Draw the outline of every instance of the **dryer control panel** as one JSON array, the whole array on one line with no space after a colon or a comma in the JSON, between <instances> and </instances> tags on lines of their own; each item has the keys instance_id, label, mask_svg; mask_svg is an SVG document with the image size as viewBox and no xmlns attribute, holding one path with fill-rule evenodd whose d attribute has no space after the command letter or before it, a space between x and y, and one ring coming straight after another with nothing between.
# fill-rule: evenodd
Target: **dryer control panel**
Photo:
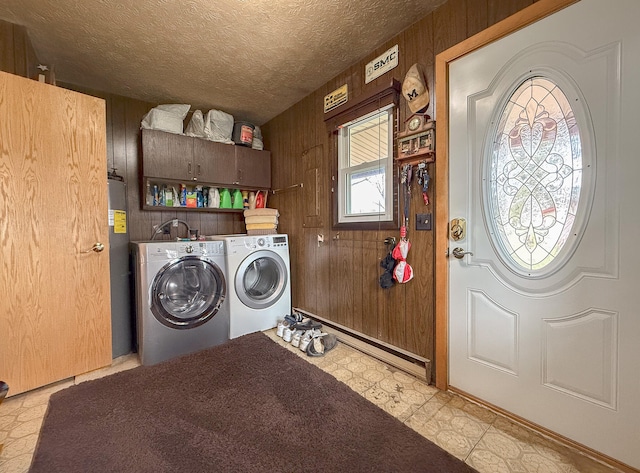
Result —
<instances>
[{"instance_id":1,"label":"dryer control panel","mask_svg":"<svg viewBox=\"0 0 640 473\"><path fill-rule=\"evenodd\" d=\"M288 248L288 240L287 235L282 234L282 235L249 236L236 237L227 239L227 244L229 249L236 247L243 247L250 250L276 248Z\"/></svg>"}]
</instances>

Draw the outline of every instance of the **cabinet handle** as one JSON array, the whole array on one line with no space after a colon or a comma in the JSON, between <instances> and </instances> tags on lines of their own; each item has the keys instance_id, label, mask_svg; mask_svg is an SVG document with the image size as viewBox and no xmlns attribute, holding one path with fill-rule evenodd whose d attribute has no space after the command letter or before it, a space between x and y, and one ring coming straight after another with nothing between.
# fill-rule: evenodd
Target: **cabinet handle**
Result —
<instances>
[{"instance_id":1,"label":"cabinet handle","mask_svg":"<svg viewBox=\"0 0 640 473\"><path fill-rule=\"evenodd\" d=\"M190 161L188 164L188 174L191 174L192 170L192 165Z\"/></svg>"},{"instance_id":2,"label":"cabinet handle","mask_svg":"<svg viewBox=\"0 0 640 473\"><path fill-rule=\"evenodd\" d=\"M199 163L197 166L197 174L200 175L201 175L201 166Z\"/></svg>"}]
</instances>

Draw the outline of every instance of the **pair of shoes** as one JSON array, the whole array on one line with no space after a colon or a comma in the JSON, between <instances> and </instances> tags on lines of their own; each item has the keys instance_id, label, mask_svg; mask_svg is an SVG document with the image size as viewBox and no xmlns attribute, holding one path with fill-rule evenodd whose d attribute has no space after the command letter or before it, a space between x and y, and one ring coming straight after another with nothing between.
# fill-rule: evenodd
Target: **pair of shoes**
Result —
<instances>
[{"instance_id":1,"label":"pair of shoes","mask_svg":"<svg viewBox=\"0 0 640 473\"><path fill-rule=\"evenodd\" d=\"M321 332L319 328L313 328L311 329L306 331L301 339L300 343L299 348L301 351L306 352L308 346L312 339L313 338L321 335Z\"/></svg>"},{"instance_id":2,"label":"pair of shoes","mask_svg":"<svg viewBox=\"0 0 640 473\"><path fill-rule=\"evenodd\" d=\"M293 312L292 314L284 316L284 320L289 323L290 327L297 323L302 322L304 318L300 313Z\"/></svg>"},{"instance_id":3,"label":"pair of shoes","mask_svg":"<svg viewBox=\"0 0 640 473\"><path fill-rule=\"evenodd\" d=\"M284 333L284 329L289 327L289 321L288 323L285 319L284 321L279 321L277 325L277 329L276 334L278 337L282 338Z\"/></svg>"},{"instance_id":4,"label":"pair of shoes","mask_svg":"<svg viewBox=\"0 0 640 473\"><path fill-rule=\"evenodd\" d=\"M291 345L297 348L300 346L301 341L304 331L302 330L296 329L293 334L291 340Z\"/></svg>"},{"instance_id":5,"label":"pair of shoes","mask_svg":"<svg viewBox=\"0 0 640 473\"><path fill-rule=\"evenodd\" d=\"M337 337L333 334L326 333L322 333L312 338L310 342L306 348L306 352L308 356L319 357L324 355L328 351L334 348L337 344Z\"/></svg>"},{"instance_id":6,"label":"pair of shoes","mask_svg":"<svg viewBox=\"0 0 640 473\"><path fill-rule=\"evenodd\" d=\"M288 326L284 328L283 333L283 340L288 343L292 341L294 330L293 330Z\"/></svg>"}]
</instances>

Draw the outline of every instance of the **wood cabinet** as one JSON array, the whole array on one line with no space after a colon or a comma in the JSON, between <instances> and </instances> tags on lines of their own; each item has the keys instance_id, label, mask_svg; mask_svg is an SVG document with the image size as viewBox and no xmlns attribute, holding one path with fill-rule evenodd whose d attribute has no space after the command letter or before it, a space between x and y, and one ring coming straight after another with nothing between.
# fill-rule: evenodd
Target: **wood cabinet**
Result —
<instances>
[{"instance_id":1,"label":"wood cabinet","mask_svg":"<svg viewBox=\"0 0 640 473\"><path fill-rule=\"evenodd\" d=\"M235 166L237 173L237 185L246 188L271 188L271 165L270 152L239 146L235 146Z\"/></svg>"},{"instance_id":2,"label":"wood cabinet","mask_svg":"<svg viewBox=\"0 0 640 473\"><path fill-rule=\"evenodd\" d=\"M250 189L269 189L271 185L271 156L269 151L256 150L241 146L237 146L155 130L142 129L143 177L176 181L195 182L223 187Z\"/></svg>"},{"instance_id":3,"label":"wood cabinet","mask_svg":"<svg viewBox=\"0 0 640 473\"><path fill-rule=\"evenodd\" d=\"M143 172L145 176L157 178L170 178L181 180L193 180L193 138L186 136L168 133L157 130L143 130L143 151L144 157L143 168Z\"/></svg>"},{"instance_id":4,"label":"wood cabinet","mask_svg":"<svg viewBox=\"0 0 640 473\"><path fill-rule=\"evenodd\" d=\"M224 184L230 185L237 183L237 170L235 164L235 150L236 146L202 139L192 138L193 142L193 175L189 176L190 180L194 180L207 183Z\"/></svg>"}]
</instances>

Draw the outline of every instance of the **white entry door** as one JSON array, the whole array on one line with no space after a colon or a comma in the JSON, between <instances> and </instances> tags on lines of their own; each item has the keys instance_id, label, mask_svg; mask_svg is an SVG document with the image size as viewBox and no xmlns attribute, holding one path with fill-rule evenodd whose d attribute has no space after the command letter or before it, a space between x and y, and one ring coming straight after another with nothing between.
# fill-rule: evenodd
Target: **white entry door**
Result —
<instances>
[{"instance_id":1,"label":"white entry door","mask_svg":"<svg viewBox=\"0 0 640 473\"><path fill-rule=\"evenodd\" d=\"M638 143L638 110L640 106L640 3L636 0L584 0L449 64L450 136L450 219L465 219L466 231L457 242L450 235L449 248L472 253L449 259L449 385L637 468L640 467L640 242L640 155Z\"/></svg>"}]
</instances>

